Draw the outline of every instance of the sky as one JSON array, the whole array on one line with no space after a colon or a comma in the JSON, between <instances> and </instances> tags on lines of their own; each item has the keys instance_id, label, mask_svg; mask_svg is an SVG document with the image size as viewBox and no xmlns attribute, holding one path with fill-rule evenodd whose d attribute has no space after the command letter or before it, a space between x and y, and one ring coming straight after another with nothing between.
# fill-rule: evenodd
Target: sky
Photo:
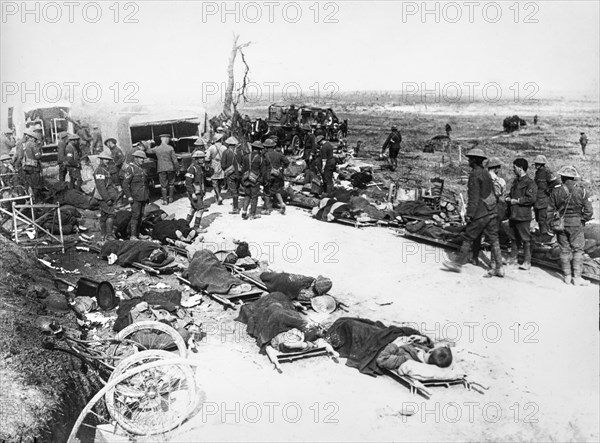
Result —
<instances>
[{"instance_id":1,"label":"sky","mask_svg":"<svg viewBox=\"0 0 600 443\"><path fill-rule=\"evenodd\" d=\"M299 94L322 97L340 91L393 91L469 96L496 95L499 87L502 98L533 96L537 98L559 94L579 94L598 95L600 62L599 1L401 2L226 2L89 2L81 1L70 7L63 2L2 2L2 19L0 31L2 102L51 99L71 89L78 99L92 102L99 98L125 104L134 101L209 104L222 97L233 34L240 34L240 42L252 42L244 51L250 68L251 99L266 99L285 91L288 98ZM241 62L238 58L236 73L240 79ZM24 90L34 91L24 97Z\"/></svg>"}]
</instances>

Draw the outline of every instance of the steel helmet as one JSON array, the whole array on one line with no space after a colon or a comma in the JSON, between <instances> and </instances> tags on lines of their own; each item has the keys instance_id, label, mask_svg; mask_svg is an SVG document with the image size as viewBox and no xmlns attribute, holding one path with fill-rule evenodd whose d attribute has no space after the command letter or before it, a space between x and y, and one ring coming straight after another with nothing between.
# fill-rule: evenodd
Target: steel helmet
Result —
<instances>
[{"instance_id":1,"label":"steel helmet","mask_svg":"<svg viewBox=\"0 0 600 443\"><path fill-rule=\"evenodd\" d=\"M579 175L575 167L570 165L566 166L565 166L557 173L560 175L564 177L576 178L580 176Z\"/></svg>"},{"instance_id":2,"label":"steel helmet","mask_svg":"<svg viewBox=\"0 0 600 443\"><path fill-rule=\"evenodd\" d=\"M235 137L231 136L225 141L226 144L231 145L237 145L239 143L237 139Z\"/></svg>"},{"instance_id":3,"label":"steel helmet","mask_svg":"<svg viewBox=\"0 0 600 443\"><path fill-rule=\"evenodd\" d=\"M488 158L486 154L482 150L478 148L473 148L475 149L472 149L468 152L466 154L467 157L477 157L485 159Z\"/></svg>"},{"instance_id":4,"label":"steel helmet","mask_svg":"<svg viewBox=\"0 0 600 443\"><path fill-rule=\"evenodd\" d=\"M502 163L498 157L491 157L487 162L486 168L492 168L500 166L502 166Z\"/></svg>"},{"instance_id":5,"label":"steel helmet","mask_svg":"<svg viewBox=\"0 0 600 443\"><path fill-rule=\"evenodd\" d=\"M144 151L140 150L135 150L133 154L134 157L142 158L146 159L147 157L146 153Z\"/></svg>"},{"instance_id":6,"label":"steel helmet","mask_svg":"<svg viewBox=\"0 0 600 443\"><path fill-rule=\"evenodd\" d=\"M537 155L534 160L534 164L546 164L547 162L547 160L545 156L543 155Z\"/></svg>"},{"instance_id":7,"label":"steel helmet","mask_svg":"<svg viewBox=\"0 0 600 443\"><path fill-rule=\"evenodd\" d=\"M193 158L205 158L205 152L201 150L197 150L193 152L192 157Z\"/></svg>"},{"instance_id":8,"label":"steel helmet","mask_svg":"<svg viewBox=\"0 0 600 443\"><path fill-rule=\"evenodd\" d=\"M100 159L112 160L112 156L109 153L103 152L97 157Z\"/></svg>"},{"instance_id":9,"label":"steel helmet","mask_svg":"<svg viewBox=\"0 0 600 443\"><path fill-rule=\"evenodd\" d=\"M11 156L10 155L5 153L0 156L0 162L2 161L11 160Z\"/></svg>"}]
</instances>

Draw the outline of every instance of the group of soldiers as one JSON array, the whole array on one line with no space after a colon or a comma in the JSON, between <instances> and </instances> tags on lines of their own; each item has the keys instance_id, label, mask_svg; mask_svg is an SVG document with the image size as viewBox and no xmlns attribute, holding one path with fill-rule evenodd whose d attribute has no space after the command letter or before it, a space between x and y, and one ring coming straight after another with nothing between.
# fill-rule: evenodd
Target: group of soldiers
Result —
<instances>
[{"instance_id":1,"label":"group of soldiers","mask_svg":"<svg viewBox=\"0 0 600 443\"><path fill-rule=\"evenodd\" d=\"M555 175L546 166L547 160L542 154L533 159L536 171L534 180L527 174L529 163L525 158L518 158L513 161L512 169L515 177L507 193L506 182L498 175L502 165L499 159L494 157L489 159L481 149L475 148L467 153L471 170L468 181L468 200L466 210L466 227L462 234L463 242L460 251L454 259L445 261L443 266L448 270L458 273L471 257L476 261L482 236L491 244L492 266L485 277L505 277L498 233L503 219L508 218L508 235L510 242L510 255L507 262L508 266L518 266L519 242L523 249L523 261L518 269L527 270L531 269L532 246L531 223L534 212L540 231L539 242L549 242L553 237L550 232L555 233L560 249L560 259L565 283L583 287L590 283L582 278L583 264L583 250L585 242L583 227L593 217L593 211L587 190L580 180L580 176L573 166L565 166Z\"/></svg>"}]
</instances>

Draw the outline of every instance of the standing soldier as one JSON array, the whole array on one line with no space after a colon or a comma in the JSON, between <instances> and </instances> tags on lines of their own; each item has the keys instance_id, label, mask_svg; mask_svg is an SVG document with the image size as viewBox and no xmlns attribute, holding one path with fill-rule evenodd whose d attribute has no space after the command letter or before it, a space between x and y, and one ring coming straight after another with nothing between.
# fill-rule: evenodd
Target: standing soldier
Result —
<instances>
[{"instance_id":1,"label":"standing soldier","mask_svg":"<svg viewBox=\"0 0 600 443\"><path fill-rule=\"evenodd\" d=\"M149 199L149 189L147 173L142 165L147 157L144 151L137 150L133 153L132 162L123 168L123 179L122 183L124 192L131 206L132 215L130 225L130 239L135 240L139 239L139 232L141 225L145 207Z\"/></svg>"},{"instance_id":2,"label":"standing soldier","mask_svg":"<svg viewBox=\"0 0 600 443\"><path fill-rule=\"evenodd\" d=\"M285 184L284 179L284 169L288 167L290 163L289 159L281 152L281 147L277 147L277 150L274 150L275 143L270 139L265 141L264 146L266 148L266 152L265 156L270 166L270 171L268 171L266 179L268 183L265 190L265 200L266 208L269 213L272 209L272 202L274 197L277 200L281 214L285 214L286 206L283 200L281 193Z\"/></svg>"},{"instance_id":3,"label":"standing soldier","mask_svg":"<svg viewBox=\"0 0 600 443\"><path fill-rule=\"evenodd\" d=\"M336 169L336 160L334 156L334 150L332 144L326 141L322 137L320 140L321 145L320 152L320 158L321 162L320 167L323 179L323 184L324 188L323 193L327 194L331 193L334 189L333 175Z\"/></svg>"},{"instance_id":4,"label":"standing soldier","mask_svg":"<svg viewBox=\"0 0 600 443\"><path fill-rule=\"evenodd\" d=\"M100 164L94 173L95 187L94 198L99 201L100 209L100 219L101 241L103 243L108 239L113 241L113 224L115 213L115 205L118 194L118 190L111 177L110 168L110 164L112 157L109 153L103 152L99 155Z\"/></svg>"},{"instance_id":5,"label":"standing soldier","mask_svg":"<svg viewBox=\"0 0 600 443\"><path fill-rule=\"evenodd\" d=\"M194 147L195 145L194 152L193 150L192 154L197 151L200 150L204 152L205 148L205 141L201 138L203 137L198 137L198 138L194 143Z\"/></svg>"},{"instance_id":6,"label":"standing soldier","mask_svg":"<svg viewBox=\"0 0 600 443\"><path fill-rule=\"evenodd\" d=\"M164 205L172 203L174 199L174 185L176 172L178 172L180 167L177 157L173 148L169 143L171 136L170 134L160 134L161 142L159 146L149 149L148 152L156 154L157 160L157 172L158 172L162 196L162 201Z\"/></svg>"},{"instance_id":7,"label":"standing soldier","mask_svg":"<svg viewBox=\"0 0 600 443\"><path fill-rule=\"evenodd\" d=\"M532 208L535 203L537 195L537 187L534 181L527 175L528 163L526 159L522 158L516 158L513 163L513 171L515 175L515 179L513 180L509 195L505 200L509 205L510 216L509 219L510 257L508 263L510 265L516 265L518 260L518 243L519 239L523 243L524 257L524 261L518 269L527 270L531 269L531 240L530 225L532 218Z\"/></svg>"},{"instance_id":8,"label":"standing soldier","mask_svg":"<svg viewBox=\"0 0 600 443\"><path fill-rule=\"evenodd\" d=\"M214 144L207 149L205 161L210 162L213 172L212 176L210 177L216 200L218 205L222 205L223 199L221 195L221 184L225 176L221 164L222 159L224 152L227 149L219 142L223 137L223 133L216 133L214 136Z\"/></svg>"},{"instance_id":9,"label":"standing soldier","mask_svg":"<svg viewBox=\"0 0 600 443\"><path fill-rule=\"evenodd\" d=\"M534 115L533 120L533 124L536 125L538 124L538 116L536 115Z\"/></svg>"},{"instance_id":10,"label":"standing soldier","mask_svg":"<svg viewBox=\"0 0 600 443\"><path fill-rule=\"evenodd\" d=\"M70 178L70 189L76 189L81 191L82 180L81 171L81 152L79 148L79 143L80 139L78 135L70 135L68 138L69 142L65 149L65 158L66 168Z\"/></svg>"},{"instance_id":11,"label":"standing soldier","mask_svg":"<svg viewBox=\"0 0 600 443\"><path fill-rule=\"evenodd\" d=\"M205 153L200 150L196 150L192 155L193 164L190 165L185 175L186 188L190 202L191 208L186 220L189 225L195 217L195 222L193 228L198 233L202 233L206 231L201 229L201 222L204 209L204 205L203 200L205 195L204 178L204 167Z\"/></svg>"},{"instance_id":12,"label":"standing soldier","mask_svg":"<svg viewBox=\"0 0 600 443\"><path fill-rule=\"evenodd\" d=\"M89 131L89 128L87 124L81 124L76 134L79 136L79 147L81 154L82 160L87 164L89 164L89 156L91 153L91 148L92 137Z\"/></svg>"},{"instance_id":13,"label":"standing soldier","mask_svg":"<svg viewBox=\"0 0 600 443\"><path fill-rule=\"evenodd\" d=\"M399 153L402 140L401 134L398 130L397 126L393 125L391 128L391 132L388 136L382 147L381 157L382 155L382 158L389 147L389 161L392 171L396 169L398 165L397 158Z\"/></svg>"},{"instance_id":14,"label":"standing soldier","mask_svg":"<svg viewBox=\"0 0 600 443\"><path fill-rule=\"evenodd\" d=\"M243 220L261 218L256 213L261 182L264 180L265 170L265 161L261 153L264 144L257 140L251 144L252 152L243 157L242 172L242 184L245 189L245 197L242 210L242 216ZM247 210L250 205L250 214L247 216Z\"/></svg>"},{"instance_id":15,"label":"standing soldier","mask_svg":"<svg viewBox=\"0 0 600 443\"><path fill-rule=\"evenodd\" d=\"M548 198L552 189L550 185L552 178L552 173L546 166L547 161L545 155L538 155L534 160L534 164L536 169L534 181L535 181L537 188L537 193L536 200L534 207L535 218L539 226L540 236L539 240L543 243L548 242L553 238L549 233L547 218Z\"/></svg>"},{"instance_id":16,"label":"standing soldier","mask_svg":"<svg viewBox=\"0 0 600 443\"><path fill-rule=\"evenodd\" d=\"M317 149L317 145L315 136L310 125L304 124L302 128L305 134L303 141L303 150L304 148L303 158L306 164L306 169L310 168L311 155Z\"/></svg>"},{"instance_id":17,"label":"standing soldier","mask_svg":"<svg viewBox=\"0 0 600 443\"><path fill-rule=\"evenodd\" d=\"M57 148L58 177L59 182L65 182L66 175L67 171L66 158L66 149L68 142L68 133L65 131L59 133L58 137Z\"/></svg>"},{"instance_id":18,"label":"standing soldier","mask_svg":"<svg viewBox=\"0 0 600 443\"><path fill-rule=\"evenodd\" d=\"M445 126L445 131L448 138L450 138L450 134L452 130L452 128L450 124L448 122Z\"/></svg>"},{"instance_id":19,"label":"standing soldier","mask_svg":"<svg viewBox=\"0 0 600 443\"><path fill-rule=\"evenodd\" d=\"M582 154L585 158L586 153L585 152L586 147L588 143L588 138L584 132L581 132L580 135L579 143L580 143L582 150Z\"/></svg>"},{"instance_id":20,"label":"standing soldier","mask_svg":"<svg viewBox=\"0 0 600 443\"><path fill-rule=\"evenodd\" d=\"M3 132L0 136L0 155L10 154L12 150L16 145L16 143L13 137L13 131L9 129Z\"/></svg>"},{"instance_id":21,"label":"standing soldier","mask_svg":"<svg viewBox=\"0 0 600 443\"><path fill-rule=\"evenodd\" d=\"M111 159L109 166L110 175L113 182L116 186L120 186L120 177L122 168L125 161L125 156L122 151L117 145L116 139L112 138L107 138L104 143L108 148L110 153Z\"/></svg>"},{"instance_id":22,"label":"standing soldier","mask_svg":"<svg viewBox=\"0 0 600 443\"><path fill-rule=\"evenodd\" d=\"M95 154L99 154L103 149L102 135L100 130L99 130L98 126L95 125L92 130L91 136L92 140L91 141L92 153Z\"/></svg>"},{"instance_id":23,"label":"standing soldier","mask_svg":"<svg viewBox=\"0 0 600 443\"><path fill-rule=\"evenodd\" d=\"M239 142L236 138L232 136L225 141L227 148L224 152L222 157L221 164L227 183L227 187L233 199L233 207L229 214L239 214L239 189L241 184L240 179L241 169L241 165L243 161L241 151L238 147Z\"/></svg>"},{"instance_id":24,"label":"standing soldier","mask_svg":"<svg viewBox=\"0 0 600 443\"><path fill-rule=\"evenodd\" d=\"M31 193L35 201L39 199L39 193L42 186L41 169L40 159L42 158L42 153L41 144L37 141L40 140L40 136L29 128L25 132L25 143L23 144L22 159L21 163L25 182L31 189Z\"/></svg>"},{"instance_id":25,"label":"standing soldier","mask_svg":"<svg viewBox=\"0 0 600 443\"><path fill-rule=\"evenodd\" d=\"M463 242L457 257L454 261L447 261L443 263L446 269L453 272L461 272L462 266L466 264L472 251L474 241L483 234L487 237L492 246L493 268L488 272L488 276L504 277L504 271L502 267L502 257L499 243L496 200L492 178L488 172L483 166L483 162L487 157L481 149L476 148L466 153L471 169L468 181L468 198L466 218L467 224L463 233Z\"/></svg>"},{"instance_id":26,"label":"standing soldier","mask_svg":"<svg viewBox=\"0 0 600 443\"><path fill-rule=\"evenodd\" d=\"M564 221L564 229L556 232L558 242L561 249L560 257L565 283L580 286L586 286L590 283L581 277L583 270L583 254L585 242L583 227L593 216L593 209L584 186L574 180L580 177L573 166L565 166L559 172L563 184L554 190L550 196L548 209L553 219L558 220L561 216Z\"/></svg>"}]
</instances>

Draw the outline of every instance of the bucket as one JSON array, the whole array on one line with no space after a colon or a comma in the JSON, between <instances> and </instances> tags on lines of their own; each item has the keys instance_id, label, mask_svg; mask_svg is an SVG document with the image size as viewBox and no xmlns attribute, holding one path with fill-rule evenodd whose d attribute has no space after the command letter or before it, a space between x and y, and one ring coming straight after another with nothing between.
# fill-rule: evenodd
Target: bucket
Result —
<instances>
[{"instance_id":1,"label":"bucket","mask_svg":"<svg viewBox=\"0 0 600 443\"><path fill-rule=\"evenodd\" d=\"M97 299L98 305L101 309L106 311L114 308L118 304L118 300L115 295L115 291L112 285L106 281L100 282L87 278L83 277L78 280L76 291L76 296L89 297L94 297Z\"/></svg>"}]
</instances>

